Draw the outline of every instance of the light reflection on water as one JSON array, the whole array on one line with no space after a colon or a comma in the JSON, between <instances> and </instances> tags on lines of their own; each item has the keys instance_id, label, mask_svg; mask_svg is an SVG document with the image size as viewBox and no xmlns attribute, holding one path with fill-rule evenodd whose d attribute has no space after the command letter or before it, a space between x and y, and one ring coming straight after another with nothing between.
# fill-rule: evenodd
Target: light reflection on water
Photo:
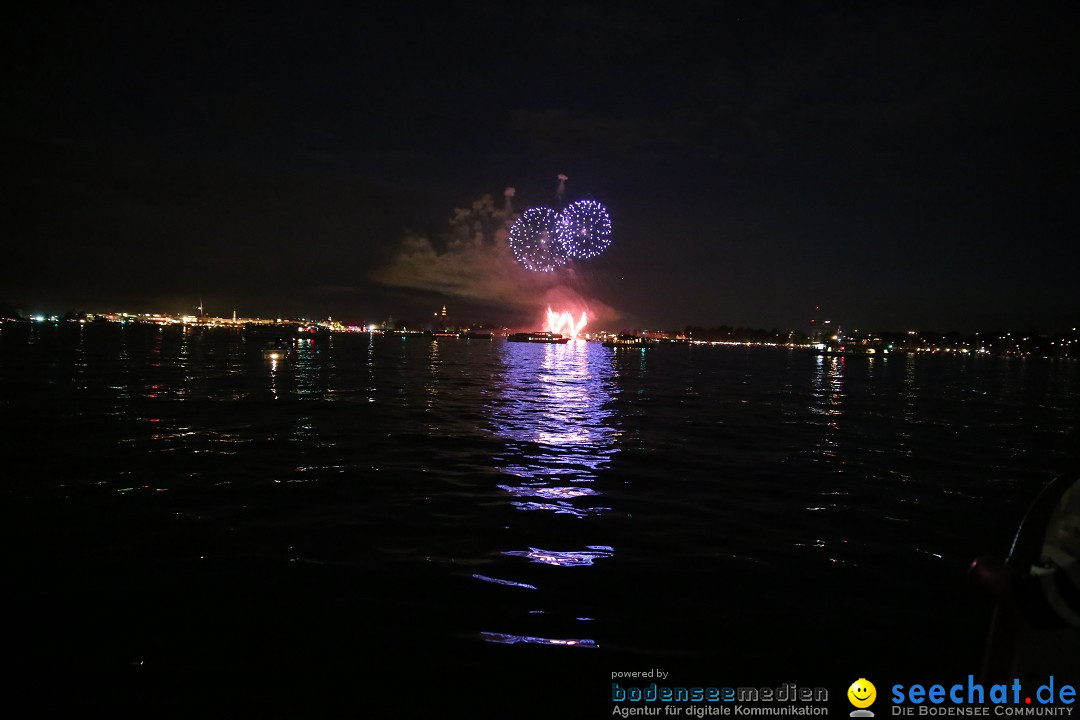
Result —
<instances>
[{"instance_id":1,"label":"light reflection on water","mask_svg":"<svg viewBox=\"0 0 1080 720\"><path fill-rule=\"evenodd\" d=\"M599 546L589 545L585 551L556 551L531 548L527 551L507 551L502 554L509 556L525 557L534 562L561 567L592 566L595 560L613 557L613 548L606 546Z\"/></svg>"},{"instance_id":2,"label":"light reflection on water","mask_svg":"<svg viewBox=\"0 0 1080 720\"><path fill-rule=\"evenodd\" d=\"M485 641L502 644L511 644L520 643L553 646L597 648L596 642L591 639L559 639L522 635L517 635L489 632L484 632L480 634Z\"/></svg>"},{"instance_id":3,"label":"light reflection on water","mask_svg":"<svg viewBox=\"0 0 1080 720\"><path fill-rule=\"evenodd\" d=\"M844 382L845 360L843 356L819 356L814 358L813 383L813 401L809 407L811 414L824 416L823 430L817 450L822 459L836 464L839 469L844 463L839 442L841 431L840 423L844 409Z\"/></svg>"},{"instance_id":4,"label":"light reflection on water","mask_svg":"<svg viewBox=\"0 0 1080 720\"><path fill-rule=\"evenodd\" d=\"M613 423L614 374L601 346L578 341L564 345L506 343L501 351L505 371L496 381L497 399L489 404L491 424L496 434L508 440L508 457L504 459L503 471L522 480L521 485L506 485L507 491L522 497L552 497L552 489L566 497L578 496L578 489L561 484L592 482L611 461L619 434Z\"/></svg>"},{"instance_id":5,"label":"light reflection on water","mask_svg":"<svg viewBox=\"0 0 1080 720\"><path fill-rule=\"evenodd\" d=\"M509 504L521 511L541 511L587 519L611 509L603 504L601 491L589 485L596 481L618 451L618 433L612 408L616 391L610 353L598 344L576 341L562 345L518 343L505 343L500 351L504 370L495 383L496 396L488 406L491 429L505 441L506 455L496 459L502 472L512 479L498 487L513 498ZM614 555L614 548L604 545L588 545L582 549L559 550L534 548L504 550L503 557L521 558L540 565L559 568L586 567ZM596 648L596 641L589 639L559 639L529 635L484 632L479 636L489 642ZM483 576L478 578L488 582L534 587L529 584ZM562 535L553 531L553 540Z\"/></svg>"},{"instance_id":6,"label":"light reflection on water","mask_svg":"<svg viewBox=\"0 0 1080 720\"><path fill-rule=\"evenodd\" d=\"M802 651L805 656L914 628L963 633L980 623L965 606L942 607L940 597L956 585L972 556L1006 544L1043 477L1076 459L1078 364L1030 359L922 357L813 358L800 350L670 347L617 355L594 344L540 345L367 335L299 342L292 356L275 364L262 357L263 342L232 333L182 333L179 328L5 328L0 343L0 422L6 437L10 518L31 558L116 574L117 598L140 596L165 576L178 578L156 598L177 617L220 583L236 609L265 603L277 617L326 616L333 633L364 642L377 626L410 639L466 638L477 647L512 643L563 664L567 646L647 653L729 651L732 664ZM57 598L102 599L99 582L26 569L13 587L45 582ZM227 636L223 625L167 627L159 658L182 652L188 639ZM144 651L139 624L122 626L130 605L110 599L97 607L128 646ZM254 596L263 578L295 593ZM776 643L752 628L765 621L781 630ZM922 657L925 649L888 639L909 657ZM357 604L372 610L370 624L355 623ZM193 663L228 655L195 648ZM41 596L21 591L27 609ZM897 625L897 613L920 619Z\"/></svg>"},{"instance_id":7,"label":"light reflection on water","mask_svg":"<svg viewBox=\"0 0 1080 720\"><path fill-rule=\"evenodd\" d=\"M516 587L525 589L536 590L536 586L526 583L490 577L479 573L474 573L472 577L479 580L505 586Z\"/></svg>"},{"instance_id":8,"label":"light reflection on water","mask_svg":"<svg viewBox=\"0 0 1080 720\"><path fill-rule=\"evenodd\" d=\"M296 392L299 399L320 400L325 398L324 383L322 379L323 369L321 359L322 350L311 338L302 338L296 341L295 365L296 381Z\"/></svg>"}]
</instances>

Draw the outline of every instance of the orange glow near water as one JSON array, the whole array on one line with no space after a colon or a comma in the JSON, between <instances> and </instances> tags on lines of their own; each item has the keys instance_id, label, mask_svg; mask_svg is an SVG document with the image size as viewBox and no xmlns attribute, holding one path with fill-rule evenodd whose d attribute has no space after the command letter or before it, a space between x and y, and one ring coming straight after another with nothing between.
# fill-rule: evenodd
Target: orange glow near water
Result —
<instances>
[{"instance_id":1,"label":"orange glow near water","mask_svg":"<svg viewBox=\"0 0 1080 720\"><path fill-rule=\"evenodd\" d=\"M579 319L576 322L572 312L567 310L560 313L555 312L550 307L547 309L545 331L560 334L572 338L576 338L583 329L587 323L587 313L582 311Z\"/></svg>"}]
</instances>

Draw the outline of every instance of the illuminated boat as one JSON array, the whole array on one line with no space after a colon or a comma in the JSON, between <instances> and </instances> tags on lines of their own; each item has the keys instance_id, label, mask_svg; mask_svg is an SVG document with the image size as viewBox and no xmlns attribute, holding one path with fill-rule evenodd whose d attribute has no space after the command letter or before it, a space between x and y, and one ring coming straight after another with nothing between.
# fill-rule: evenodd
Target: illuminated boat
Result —
<instances>
[{"instance_id":1,"label":"illuminated boat","mask_svg":"<svg viewBox=\"0 0 1080 720\"><path fill-rule=\"evenodd\" d=\"M555 343L560 344L567 343L569 338L557 333L543 332L522 332L509 335L507 340L511 342Z\"/></svg>"},{"instance_id":2,"label":"illuminated boat","mask_svg":"<svg viewBox=\"0 0 1080 720\"><path fill-rule=\"evenodd\" d=\"M845 336L837 324L834 335L830 338L818 337L810 346L810 354L816 356L863 356L888 355L893 346L884 342L879 338L868 339L870 338L859 339Z\"/></svg>"},{"instance_id":3,"label":"illuminated boat","mask_svg":"<svg viewBox=\"0 0 1080 720\"><path fill-rule=\"evenodd\" d=\"M879 354L887 355L890 352L888 348L883 348L869 347L857 345L853 346L837 345L816 345L810 347L810 355L835 356L871 356Z\"/></svg>"},{"instance_id":4,"label":"illuminated boat","mask_svg":"<svg viewBox=\"0 0 1080 720\"><path fill-rule=\"evenodd\" d=\"M621 334L616 337L603 341L601 345L605 347L622 348L648 348L655 347L659 342L645 337L626 334Z\"/></svg>"},{"instance_id":5,"label":"illuminated boat","mask_svg":"<svg viewBox=\"0 0 1080 720\"><path fill-rule=\"evenodd\" d=\"M290 354L292 350L288 344L281 342L269 343L262 349L262 354L265 359L276 361L286 359Z\"/></svg>"}]
</instances>

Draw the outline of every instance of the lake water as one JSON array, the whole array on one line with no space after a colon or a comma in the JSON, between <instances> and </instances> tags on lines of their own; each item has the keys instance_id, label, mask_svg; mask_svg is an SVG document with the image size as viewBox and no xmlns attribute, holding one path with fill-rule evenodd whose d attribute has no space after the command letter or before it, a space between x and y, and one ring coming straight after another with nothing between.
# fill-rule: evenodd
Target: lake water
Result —
<instances>
[{"instance_id":1,"label":"lake water","mask_svg":"<svg viewBox=\"0 0 1080 720\"><path fill-rule=\"evenodd\" d=\"M827 683L839 693L855 678L921 673L935 682L976 673L992 606L964 577L977 554L1005 555L1025 508L1047 481L1079 461L1080 371L1075 361L957 356L815 357L800 349L692 346L617 351L586 342L552 345L363 334L302 341L283 363L263 359L262 345L231 332L88 325L6 324L0 332L0 428L3 439L4 564L14 659L24 682L86 680L107 703L296 701L306 708L332 702L361 711L378 696L406 707L471 708L474 717L549 704L577 718L592 701L609 711L611 672L660 668L691 684Z\"/></svg>"}]
</instances>

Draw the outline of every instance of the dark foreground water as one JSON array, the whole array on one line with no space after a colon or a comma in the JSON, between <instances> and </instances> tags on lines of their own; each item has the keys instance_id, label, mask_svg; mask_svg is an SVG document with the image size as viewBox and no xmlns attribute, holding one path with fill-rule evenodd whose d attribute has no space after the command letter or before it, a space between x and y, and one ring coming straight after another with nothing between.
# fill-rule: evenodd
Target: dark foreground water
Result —
<instances>
[{"instance_id":1,"label":"dark foreground water","mask_svg":"<svg viewBox=\"0 0 1080 720\"><path fill-rule=\"evenodd\" d=\"M980 553L1004 556L1026 506L1049 478L1077 466L1080 375L1077 362L944 356L826 359L787 349L684 346L620 352L583 342L561 346L359 335L301 342L289 361L273 364L239 334L137 328L8 324L0 331L0 419L6 621L12 684L42 703L70 696L137 708L294 706L313 713L331 708L384 718L432 707L509 718L543 706L568 717L609 717L611 672L661 668L682 684L826 685L839 697L855 677L943 682L976 673L992 604L966 582L965 568Z\"/></svg>"}]
</instances>

